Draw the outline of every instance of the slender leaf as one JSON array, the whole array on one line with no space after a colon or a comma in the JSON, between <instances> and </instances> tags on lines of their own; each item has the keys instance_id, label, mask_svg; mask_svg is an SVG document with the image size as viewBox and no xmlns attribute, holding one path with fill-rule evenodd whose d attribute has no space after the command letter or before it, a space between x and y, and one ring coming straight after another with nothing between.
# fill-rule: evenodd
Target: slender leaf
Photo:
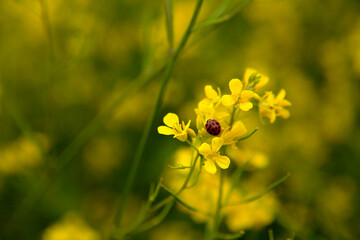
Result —
<instances>
[{"instance_id":1,"label":"slender leaf","mask_svg":"<svg viewBox=\"0 0 360 240\"><path fill-rule=\"evenodd\" d=\"M289 172L288 174L277 181L275 182L267 188L262 192L254 196L247 198L244 199L236 203L231 203L226 206L233 206L248 203L256 200L260 198L280 184L286 180L290 175Z\"/></svg>"}]
</instances>

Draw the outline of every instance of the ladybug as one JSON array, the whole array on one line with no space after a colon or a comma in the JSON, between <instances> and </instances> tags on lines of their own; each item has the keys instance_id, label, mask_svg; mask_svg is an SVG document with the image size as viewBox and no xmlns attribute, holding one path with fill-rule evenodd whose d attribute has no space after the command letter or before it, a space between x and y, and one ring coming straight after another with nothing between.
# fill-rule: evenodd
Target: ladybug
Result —
<instances>
[{"instance_id":1,"label":"ladybug","mask_svg":"<svg viewBox=\"0 0 360 240\"><path fill-rule=\"evenodd\" d=\"M208 133L214 136L216 136L220 134L221 128L221 127L218 121L214 119L210 119L208 120L207 121L205 127Z\"/></svg>"}]
</instances>

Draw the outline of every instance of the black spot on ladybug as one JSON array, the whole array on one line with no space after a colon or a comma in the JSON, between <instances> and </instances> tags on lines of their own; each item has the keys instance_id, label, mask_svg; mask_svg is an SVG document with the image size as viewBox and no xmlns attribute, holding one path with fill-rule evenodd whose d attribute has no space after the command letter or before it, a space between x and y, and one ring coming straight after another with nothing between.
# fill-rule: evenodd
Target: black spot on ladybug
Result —
<instances>
[{"instance_id":1,"label":"black spot on ladybug","mask_svg":"<svg viewBox=\"0 0 360 240\"><path fill-rule=\"evenodd\" d=\"M215 136L219 135L221 131L221 127L218 121L214 119L210 119L208 120L207 121L205 127L208 133L214 136Z\"/></svg>"}]
</instances>

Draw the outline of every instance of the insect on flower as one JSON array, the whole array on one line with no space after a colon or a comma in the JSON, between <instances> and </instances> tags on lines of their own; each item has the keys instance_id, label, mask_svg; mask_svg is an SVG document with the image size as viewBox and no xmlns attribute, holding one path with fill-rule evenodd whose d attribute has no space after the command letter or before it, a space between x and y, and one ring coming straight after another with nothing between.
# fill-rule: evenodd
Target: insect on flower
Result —
<instances>
[{"instance_id":1,"label":"insect on flower","mask_svg":"<svg viewBox=\"0 0 360 240\"><path fill-rule=\"evenodd\" d=\"M205 127L208 133L214 136L215 136L219 135L221 131L221 127L218 121L214 119L210 119L208 120L207 121Z\"/></svg>"}]
</instances>

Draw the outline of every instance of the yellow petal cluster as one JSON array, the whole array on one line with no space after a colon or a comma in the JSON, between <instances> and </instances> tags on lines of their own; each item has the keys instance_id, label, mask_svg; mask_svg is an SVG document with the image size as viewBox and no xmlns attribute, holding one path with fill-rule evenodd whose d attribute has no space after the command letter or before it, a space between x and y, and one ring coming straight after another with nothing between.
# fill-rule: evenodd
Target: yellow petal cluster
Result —
<instances>
[{"instance_id":1,"label":"yellow petal cluster","mask_svg":"<svg viewBox=\"0 0 360 240\"><path fill-rule=\"evenodd\" d=\"M247 131L247 130L243 122L241 121L236 121L231 128L229 127L225 129L221 135L221 137L223 140L223 145L230 145L236 143L240 137L244 135Z\"/></svg>"},{"instance_id":2,"label":"yellow petal cluster","mask_svg":"<svg viewBox=\"0 0 360 240\"><path fill-rule=\"evenodd\" d=\"M188 128L190 127L191 119L186 125L182 120L182 124L179 123L179 119L177 115L173 113L168 113L163 119L163 121L166 126L159 126L157 130L159 134L168 135L174 135L174 138L176 138L181 141L184 142L188 139L188 134L193 137L194 135L195 137L195 133L192 129Z\"/></svg>"},{"instance_id":3,"label":"yellow petal cluster","mask_svg":"<svg viewBox=\"0 0 360 240\"><path fill-rule=\"evenodd\" d=\"M206 160L204 163L205 164L204 166L207 172L214 174L218 171L217 170L215 163L221 168L223 169L227 169L229 167L230 163L230 159L226 156L221 156L219 152L220 148L222 147L224 142L222 138L218 137L214 137L212 140L211 147L208 143L204 143L199 147L199 151L201 155L203 155Z\"/></svg>"},{"instance_id":4,"label":"yellow petal cluster","mask_svg":"<svg viewBox=\"0 0 360 240\"><path fill-rule=\"evenodd\" d=\"M239 108L244 111L249 111L253 106L253 104L249 101L253 98L254 94L255 93L251 90L247 90L244 88L245 86L239 79L235 78L236 79L232 79L229 83L229 87L231 92L231 95L223 95L222 100L223 105L226 106L230 106L234 105L234 106Z\"/></svg>"},{"instance_id":5,"label":"yellow petal cluster","mask_svg":"<svg viewBox=\"0 0 360 240\"><path fill-rule=\"evenodd\" d=\"M291 103L287 100L285 98L286 93L284 89L281 89L279 93L278 93L276 97L271 91L266 92L262 98L260 99L259 108L259 112L261 116L266 117L270 119L270 123L274 123L276 119L277 115L286 119L290 117L290 112L286 109L283 107L291 106Z\"/></svg>"}]
</instances>

